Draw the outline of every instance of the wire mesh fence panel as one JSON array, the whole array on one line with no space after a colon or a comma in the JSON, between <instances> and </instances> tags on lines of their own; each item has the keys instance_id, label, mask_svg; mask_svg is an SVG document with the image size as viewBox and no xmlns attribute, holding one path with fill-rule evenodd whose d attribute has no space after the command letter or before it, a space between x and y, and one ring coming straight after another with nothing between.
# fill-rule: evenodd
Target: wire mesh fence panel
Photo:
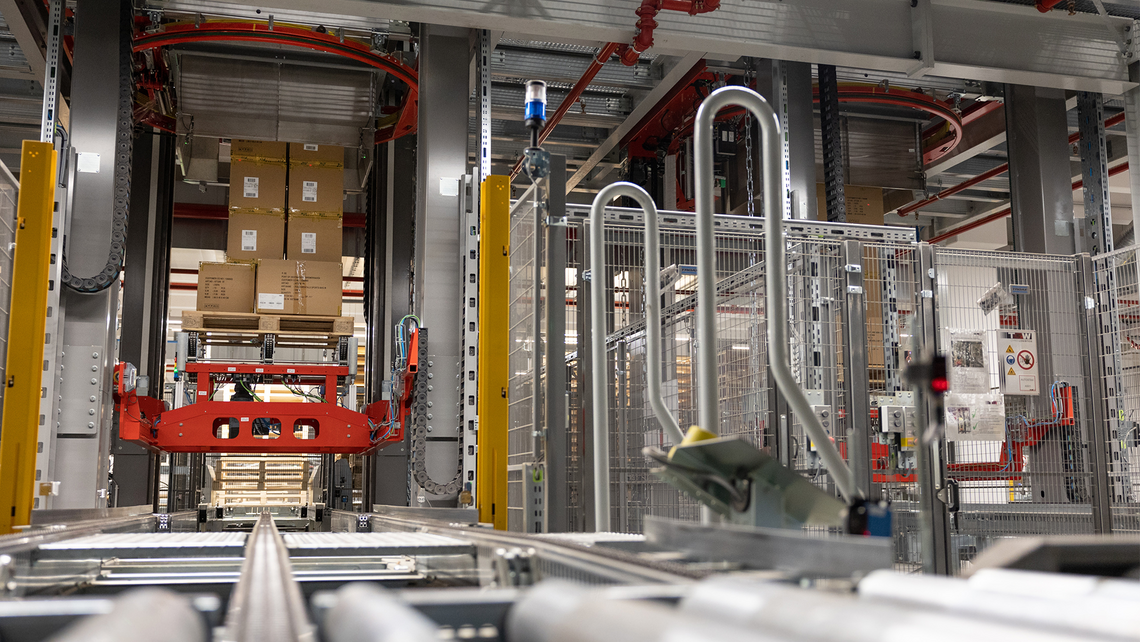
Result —
<instances>
[{"instance_id":1,"label":"wire mesh fence panel","mask_svg":"<svg viewBox=\"0 0 1140 642\"><path fill-rule=\"evenodd\" d=\"M810 238L787 241L788 279L787 288L792 371L840 453L847 454L848 421L842 369L847 347L843 335L842 307L846 290L841 242ZM816 445L804 430L801 418L794 416L790 426L790 460L792 468L832 494L836 493L833 479L824 465Z\"/></svg>"},{"instance_id":2,"label":"wire mesh fence panel","mask_svg":"<svg viewBox=\"0 0 1140 642\"><path fill-rule=\"evenodd\" d=\"M964 570L978 552L1000 538L1036 534L1092 533L1091 476L1088 447L1093 417L1088 353L1083 318L1084 295L1078 271L1080 258L935 248L937 345L950 359L950 391L946 398L945 476L959 487L960 508L952 523L952 541Z\"/></svg>"},{"instance_id":3,"label":"wire mesh fence panel","mask_svg":"<svg viewBox=\"0 0 1140 642\"><path fill-rule=\"evenodd\" d=\"M537 309L538 292L537 259L535 252L535 211L533 202L521 201L510 210L510 262L509 359L510 375L508 393L509 404L508 453L508 465L515 465L533 461L532 435L534 428L535 406L535 364L540 344Z\"/></svg>"},{"instance_id":4,"label":"wire mesh fence panel","mask_svg":"<svg viewBox=\"0 0 1140 642\"><path fill-rule=\"evenodd\" d=\"M1112 518L1112 530L1117 533L1140 533L1140 431L1138 427L1140 404L1140 288L1138 284L1139 265L1134 247L1093 258L1096 315L1099 335L1096 342L1101 349L1099 361L1105 398L1105 427L1103 445L1108 479L1107 492Z\"/></svg>"},{"instance_id":5,"label":"wire mesh fence panel","mask_svg":"<svg viewBox=\"0 0 1140 642\"><path fill-rule=\"evenodd\" d=\"M919 500L914 447L913 421L907 419L914 406L913 394L902 382L902 372L911 344L918 300L920 292L918 252L913 248L896 244L866 244L861 251L866 310L867 376L870 397L871 453L872 483L879 497L890 502L894 516L892 523L896 569L911 570L921 566L917 509ZM887 415L902 412L904 419L900 427Z\"/></svg>"}]
</instances>

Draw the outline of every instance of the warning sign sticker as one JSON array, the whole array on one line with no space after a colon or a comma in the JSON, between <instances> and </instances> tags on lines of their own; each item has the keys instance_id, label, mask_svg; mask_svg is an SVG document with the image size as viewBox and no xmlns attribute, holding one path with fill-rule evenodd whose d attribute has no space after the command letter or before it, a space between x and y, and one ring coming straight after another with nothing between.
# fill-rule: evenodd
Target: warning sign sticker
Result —
<instances>
[{"instance_id":1,"label":"warning sign sticker","mask_svg":"<svg viewBox=\"0 0 1140 642\"><path fill-rule=\"evenodd\" d=\"M999 349L1004 354L1002 374L1002 390L1005 395L1037 396L1039 392L1036 336L1033 330L1008 330L999 332Z\"/></svg>"}]
</instances>

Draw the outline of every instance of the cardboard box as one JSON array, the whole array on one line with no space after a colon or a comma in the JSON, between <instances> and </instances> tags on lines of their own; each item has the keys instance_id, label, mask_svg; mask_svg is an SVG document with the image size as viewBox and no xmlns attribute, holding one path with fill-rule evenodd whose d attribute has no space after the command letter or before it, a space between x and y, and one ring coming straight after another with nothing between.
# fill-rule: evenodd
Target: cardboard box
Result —
<instances>
[{"instance_id":1,"label":"cardboard box","mask_svg":"<svg viewBox=\"0 0 1140 642\"><path fill-rule=\"evenodd\" d=\"M328 262L340 261L343 255L342 242L343 244L342 217L338 215L314 214L293 211L288 217L287 226L286 259Z\"/></svg>"},{"instance_id":2,"label":"cardboard box","mask_svg":"<svg viewBox=\"0 0 1140 642\"><path fill-rule=\"evenodd\" d=\"M328 167L344 167L345 157L344 147L332 145L322 145L307 143L289 143L289 157L291 164L318 165Z\"/></svg>"},{"instance_id":3,"label":"cardboard box","mask_svg":"<svg viewBox=\"0 0 1140 642\"><path fill-rule=\"evenodd\" d=\"M884 225L884 217L885 213L882 188L845 185L844 189L846 208L847 222L855 224L876 225ZM817 183L817 201L818 211L817 220L827 221L826 202L823 183Z\"/></svg>"},{"instance_id":4,"label":"cardboard box","mask_svg":"<svg viewBox=\"0 0 1140 642\"><path fill-rule=\"evenodd\" d=\"M342 286L342 262L332 262L283 260L263 260L258 262L256 308L257 313L292 315L341 316Z\"/></svg>"},{"instance_id":5,"label":"cardboard box","mask_svg":"<svg viewBox=\"0 0 1140 642\"><path fill-rule=\"evenodd\" d=\"M241 263L212 263L202 262L199 266L196 310L203 311L250 313L254 311L256 272L256 266L253 262Z\"/></svg>"},{"instance_id":6,"label":"cardboard box","mask_svg":"<svg viewBox=\"0 0 1140 642\"><path fill-rule=\"evenodd\" d=\"M233 139L231 143L231 160L235 158L246 160L271 160L284 161L287 157L287 143L270 141L260 141Z\"/></svg>"},{"instance_id":7,"label":"cardboard box","mask_svg":"<svg viewBox=\"0 0 1140 642\"><path fill-rule=\"evenodd\" d=\"M290 212L304 212L340 215L343 211L344 175L344 167L327 167L312 165L290 164L288 206Z\"/></svg>"},{"instance_id":8,"label":"cardboard box","mask_svg":"<svg viewBox=\"0 0 1140 642\"><path fill-rule=\"evenodd\" d=\"M284 255L285 235L285 214L279 210L239 209L230 209L227 239L227 260L279 259Z\"/></svg>"},{"instance_id":9,"label":"cardboard box","mask_svg":"<svg viewBox=\"0 0 1140 642\"><path fill-rule=\"evenodd\" d=\"M231 209L260 209L270 211L284 211L286 203L286 184L287 168L284 160L262 159L246 159L232 158L230 172L229 205Z\"/></svg>"}]
</instances>

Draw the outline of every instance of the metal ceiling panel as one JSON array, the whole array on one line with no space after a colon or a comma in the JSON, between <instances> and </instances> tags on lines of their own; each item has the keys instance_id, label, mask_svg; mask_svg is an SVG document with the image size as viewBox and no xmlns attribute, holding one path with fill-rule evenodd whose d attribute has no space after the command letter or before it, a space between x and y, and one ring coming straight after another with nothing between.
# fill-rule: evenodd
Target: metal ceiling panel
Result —
<instances>
[{"instance_id":1,"label":"metal ceiling panel","mask_svg":"<svg viewBox=\"0 0 1140 642\"><path fill-rule=\"evenodd\" d=\"M278 25L291 23L315 26L321 25L331 29L339 27L364 31L376 30L384 33L394 26L398 32L408 32L408 26L402 22L392 26L392 21L382 18L323 13L318 11L279 9L264 9L246 2L229 2L222 0L147 0L141 3L141 9L194 14L199 13L210 16L219 16L257 20L267 20L271 14Z\"/></svg>"},{"instance_id":2,"label":"metal ceiling panel","mask_svg":"<svg viewBox=\"0 0 1140 642\"><path fill-rule=\"evenodd\" d=\"M183 52L179 56L177 88L178 94L178 133L199 136L231 137L357 146L361 140L361 131L371 129L375 74L367 71L322 68L267 61L228 59Z\"/></svg>"}]
</instances>

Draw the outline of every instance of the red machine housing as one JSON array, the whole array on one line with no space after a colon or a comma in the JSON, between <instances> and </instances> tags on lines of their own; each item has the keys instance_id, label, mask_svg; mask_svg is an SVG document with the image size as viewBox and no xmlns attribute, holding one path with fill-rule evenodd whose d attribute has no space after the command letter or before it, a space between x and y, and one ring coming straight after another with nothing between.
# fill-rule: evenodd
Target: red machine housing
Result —
<instances>
[{"instance_id":1,"label":"red machine housing","mask_svg":"<svg viewBox=\"0 0 1140 642\"><path fill-rule=\"evenodd\" d=\"M188 363L185 372L197 375L196 403L168 410L160 399L136 395L130 364L119 363L115 371L115 400L119 417L120 438L135 442L151 450L180 453L216 452L235 453L273 453L368 454L403 440L403 421L388 426L389 401L371 403L362 414L337 405L337 378L349 376L349 367L335 364L285 365L264 364ZM235 375L256 375L266 382L283 382L301 385L325 385L324 403L236 401L211 401L214 385L235 382ZM278 428L261 435L254 435L254 422ZM236 425L236 435L229 436Z\"/></svg>"}]
</instances>

